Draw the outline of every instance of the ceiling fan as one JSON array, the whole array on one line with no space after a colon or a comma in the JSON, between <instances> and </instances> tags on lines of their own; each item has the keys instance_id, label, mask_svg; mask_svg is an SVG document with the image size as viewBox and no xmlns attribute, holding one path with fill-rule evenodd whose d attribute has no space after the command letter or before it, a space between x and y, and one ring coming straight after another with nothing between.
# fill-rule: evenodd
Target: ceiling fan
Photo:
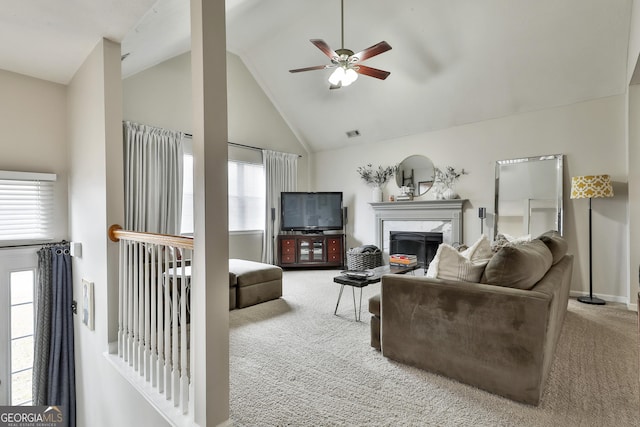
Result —
<instances>
[{"instance_id":1,"label":"ceiling fan","mask_svg":"<svg viewBox=\"0 0 640 427\"><path fill-rule=\"evenodd\" d=\"M324 40L318 39L309 40L324 53L331 60L331 64L314 66L290 70L291 73L327 69L336 69L329 78L330 85L330 89L337 89L351 84L358 78L358 74L365 75L383 80L389 76L390 72L362 65L361 62L372 57L391 50L391 46L385 41L380 42L355 54L352 50L344 48L344 0L341 0L341 36L342 48L334 51Z\"/></svg>"}]
</instances>

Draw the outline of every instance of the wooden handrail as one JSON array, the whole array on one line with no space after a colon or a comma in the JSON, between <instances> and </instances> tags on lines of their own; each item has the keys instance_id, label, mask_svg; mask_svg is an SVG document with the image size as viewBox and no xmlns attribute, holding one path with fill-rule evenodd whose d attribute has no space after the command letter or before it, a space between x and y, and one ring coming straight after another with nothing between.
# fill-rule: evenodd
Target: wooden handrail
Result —
<instances>
[{"instance_id":1,"label":"wooden handrail","mask_svg":"<svg viewBox=\"0 0 640 427\"><path fill-rule=\"evenodd\" d=\"M109 239L114 242L117 242L121 239L169 246L193 250L193 238L180 236L143 232L123 230L120 225L115 224L110 226L108 232Z\"/></svg>"}]
</instances>

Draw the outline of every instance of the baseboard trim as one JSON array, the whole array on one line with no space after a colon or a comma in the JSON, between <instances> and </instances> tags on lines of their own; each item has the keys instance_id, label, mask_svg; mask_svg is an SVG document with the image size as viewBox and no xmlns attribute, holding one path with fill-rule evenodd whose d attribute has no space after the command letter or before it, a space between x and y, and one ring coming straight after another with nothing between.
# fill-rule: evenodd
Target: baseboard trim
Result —
<instances>
[{"instance_id":1,"label":"baseboard trim","mask_svg":"<svg viewBox=\"0 0 640 427\"><path fill-rule=\"evenodd\" d=\"M594 293L593 295L608 302L613 302L625 304L629 307L631 305L628 298L620 296L600 294ZM576 291L571 290L569 296L575 298L582 296L586 296L590 294L588 292Z\"/></svg>"}]
</instances>

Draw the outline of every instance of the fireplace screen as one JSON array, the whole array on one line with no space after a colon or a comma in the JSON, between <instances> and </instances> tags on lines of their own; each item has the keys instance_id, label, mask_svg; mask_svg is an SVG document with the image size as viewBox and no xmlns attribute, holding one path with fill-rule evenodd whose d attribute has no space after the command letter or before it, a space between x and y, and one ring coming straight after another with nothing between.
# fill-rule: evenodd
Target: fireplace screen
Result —
<instances>
[{"instance_id":1,"label":"fireplace screen","mask_svg":"<svg viewBox=\"0 0 640 427\"><path fill-rule=\"evenodd\" d=\"M422 268L427 269L431 261L435 255L438 247L443 241L443 234L438 232L418 232L396 231L390 231L390 254L409 254L417 256L418 264Z\"/></svg>"}]
</instances>

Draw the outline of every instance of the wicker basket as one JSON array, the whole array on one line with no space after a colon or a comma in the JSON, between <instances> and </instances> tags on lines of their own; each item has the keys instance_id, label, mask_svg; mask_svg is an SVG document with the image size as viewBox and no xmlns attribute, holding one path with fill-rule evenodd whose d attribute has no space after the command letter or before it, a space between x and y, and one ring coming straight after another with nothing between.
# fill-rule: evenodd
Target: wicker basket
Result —
<instances>
[{"instance_id":1,"label":"wicker basket","mask_svg":"<svg viewBox=\"0 0 640 427\"><path fill-rule=\"evenodd\" d=\"M362 270L371 269L377 267L382 266L382 252L356 253L352 253L351 251L347 251L347 266L348 270Z\"/></svg>"}]
</instances>

